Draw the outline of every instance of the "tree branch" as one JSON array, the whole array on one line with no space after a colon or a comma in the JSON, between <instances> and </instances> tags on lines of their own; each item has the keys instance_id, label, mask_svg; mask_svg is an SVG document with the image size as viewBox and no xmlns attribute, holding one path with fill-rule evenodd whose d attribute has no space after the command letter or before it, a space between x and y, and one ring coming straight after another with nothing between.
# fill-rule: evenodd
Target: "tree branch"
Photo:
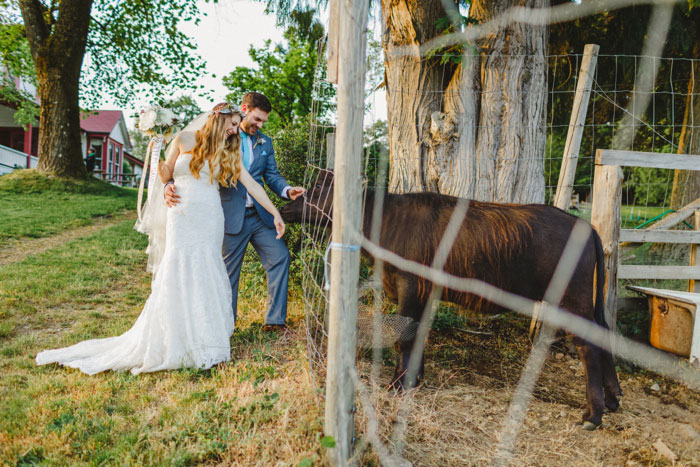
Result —
<instances>
[{"instance_id":1,"label":"tree branch","mask_svg":"<svg viewBox=\"0 0 700 467\"><path fill-rule=\"evenodd\" d=\"M93 0L62 0L58 6L59 12L53 36L52 47L57 51L71 57L74 53L84 54L90 22L90 13L92 6Z\"/></svg>"},{"instance_id":2,"label":"tree branch","mask_svg":"<svg viewBox=\"0 0 700 467\"><path fill-rule=\"evenodd\" d=\"M50 36L50 32L44 19L45 13L49 10L38 0L20 0L19 5L25 25L25 32L34 61L37 62L40 54L40 50Z\"/></svg>"},{"instance_id":3,"label":"tree branch","mask_svg":"<svg viewBox=\"0 0 700 467\"><path fill-rule=\"evenodd\" d=\"M99 26L102 31L105 32L107 31L107 27L104 23L100 21L93 15L90 16L90 21L95 23L98 27Z\"/></svg>"}]
</instances>

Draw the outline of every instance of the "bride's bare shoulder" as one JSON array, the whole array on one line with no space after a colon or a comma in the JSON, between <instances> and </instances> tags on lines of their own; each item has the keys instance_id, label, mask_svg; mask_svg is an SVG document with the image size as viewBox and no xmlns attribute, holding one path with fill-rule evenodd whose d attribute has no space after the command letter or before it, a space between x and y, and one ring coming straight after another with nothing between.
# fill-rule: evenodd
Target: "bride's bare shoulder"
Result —
<instances>
[{"instance_id":1,"label":"bride's bare shoulder","mask_svg":"<svg viewBox=\"0 0 700 467\"><path fill-rule=\"evenodd\" d=\"M194 148L195 144L195 132L187 131L182 131L177 134L175 139L175 143L178 147L181 153L186 153L190 151Z\"/></svg>"}]
</instances>

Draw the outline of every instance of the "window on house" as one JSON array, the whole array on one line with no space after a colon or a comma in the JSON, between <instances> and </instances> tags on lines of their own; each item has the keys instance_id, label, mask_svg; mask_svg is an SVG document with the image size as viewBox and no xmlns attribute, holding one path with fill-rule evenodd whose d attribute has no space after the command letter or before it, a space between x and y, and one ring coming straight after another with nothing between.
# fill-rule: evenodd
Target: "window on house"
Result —
<instances>
[{"instance_id":1,"label":"window on house","mask_svg":"<svg viewBox=\"0 0 700 467\"><path fill-rule=\"evenodd\" d=\"M122 158L121 155L122 149L120 146L116 146L115 149L115 172L119 174L123 173L123 168L121 162ZM119 175L118 180L121 181L122 177Z\"/></svg>"},{"instance_id":2,"label":"window on house","mask_svg":"<svg viewBox=\"0 0 700 467\"><path fill-rule=\"evenodd\" d=\"M92 146L95 150L96 154L95 163L95 169L98 170L102 170L102 143L100 142L94 142L93 141Z\"/></svg>"},{"instance_id":3,"label":"window on house","mask_svg":"<svg viewBox=\"0 0 700 467\"><path fill-rule=\"evenodd\" d=\"M109 142L108 147L108 162L107 173L110 175L114 173L114 147L113 143Z\"/></svg>"}]
</instances>

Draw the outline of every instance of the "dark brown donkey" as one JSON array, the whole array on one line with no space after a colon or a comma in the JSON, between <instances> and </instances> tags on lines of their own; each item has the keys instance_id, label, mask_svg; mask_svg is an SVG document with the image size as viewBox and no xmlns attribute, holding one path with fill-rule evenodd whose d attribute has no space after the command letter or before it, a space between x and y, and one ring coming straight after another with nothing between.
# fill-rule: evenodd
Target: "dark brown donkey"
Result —
<instances>
[{"instance_id":1,"label":"dark brown donkey","mask_svg":"<svg viewBox=\"0 0 700 467\"><path fill-rule=\"evenodd\" d=\"M455 276L479 279L507 291L535 300L542 300L577 218L558 209L547 205L516 205L470 201L465 219L445 264L445 271ZM384 199L380 239L380 246L409 260L430 265L457 202L455 197L426 192L399 195L387 194ZM602 247L598 234L592 229L575 272L560 304L565 309L607 329L603 311L603 283L604 271ZM574 341L585 367L587 406L583 416L584 426L590 429L600 425L604 406L613 411L618 408L621 392L611 353L575 336ZM386 264L382 281L387 296L398 305L399 314L420 321L433 286L430 281ZM280 213L286 222L305 222L330 226L333 192L333 172L322 170L313 185L304 196L284 206ZM400 356L395 375L395 387L411 387L422 378L423 366L421 362L416 381L406 381L406 372L413 344L412 340L399 343ZM480 297L444 288L441 299L470 308L497 310L495 306L484 302ZM365 197L363 228L364 235L369 237L375 194L368 189ZM597 268L598 278L594 304L594 274Z\"/></svg>"}]
</instances>

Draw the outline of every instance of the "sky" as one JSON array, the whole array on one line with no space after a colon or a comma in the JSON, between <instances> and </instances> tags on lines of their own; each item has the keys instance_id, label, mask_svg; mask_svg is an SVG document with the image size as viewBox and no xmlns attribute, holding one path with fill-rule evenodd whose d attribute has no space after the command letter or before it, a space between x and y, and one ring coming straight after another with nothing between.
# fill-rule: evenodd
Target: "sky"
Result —
<instances>
[{"instance_id":1,"label":"sky","mask_svg":"<svg viewBox=\"0 0 700 467\"><path fill-rule=\"evenodd\" d=\"M185 22L180 30L195 38L198 45L198 53L206 61L209 75L203 77L203 84L212 90L217 102L221 101L228 92L222 84L222 78L230 73L236 66L254 66L248 54L249 46L261 47L268 38L274 43L281 42L283 38L283 30L276 28L274 15L265 15L263 3L241 0L226 0L216 4L200 2L200 10L206 14L197 26ZM198 98L198 105L204 110L213 103Z\"/></svg>"},{"instance_id":2,"label":"sky","mask_svg":"<svg viewBox=\"0 0 700 467\"><path fill-rule=\"evenodd\" d=\"M207 63L207 73L201 77L202 83L211 91L212 101L194 96L200 108L204 111L223 99L229 91L222 85L222 78L239 66L251 67L255 65L248 53L251 44L258 48L263 46L265 41L269 39L274 43L283 42L283 28L277 28L274 15L265 15L263 3L246 0L224 0L215 4L199 0L199 7L203 15L199 24L181 23L181 30L194 39L198 47L197 52ZM365 118L365 124L369 125L377 119L386 120L386 105L383 90L370 97L372 110ZM147 101L135 102L133 108L121 108L106 100L100 108L106 110L122 110L127 120L127 125L133 129L136 120L131 116L136 114L138 110L148 105ZM377 13L375 19L369 21L371 30L380 31ZM327 29L327 14L321 13L321 21Z\"/></svg>"},{"instance_id":3,"label":"sky","mask_svg":"<svg viewBox=\"0 0 700 467\"><path fill-rule=\"evenodd\" d=\"M275 27L275 17L264 13L264 4L245 0L225 0L216 4L200 1L200 10L206 14L196 26L191 23L181 23L181 30L196 40L199 55L207 62L207 73L201 77L202 82L211 92L213 101L194 97L201 109L207 109L224 98L228 91L222 84L222 78L232 72L236 66L253 66L254 64L248 53L251 44L260 48L268 38L274 43L283 41L283 29ZM129 127L133 128L135 121L131 116L142 107L147 106L148 102L134 102L134 108L121 108L107 101L99 108L111 110L123 110Z\"/></svg>"}]
</instances>

